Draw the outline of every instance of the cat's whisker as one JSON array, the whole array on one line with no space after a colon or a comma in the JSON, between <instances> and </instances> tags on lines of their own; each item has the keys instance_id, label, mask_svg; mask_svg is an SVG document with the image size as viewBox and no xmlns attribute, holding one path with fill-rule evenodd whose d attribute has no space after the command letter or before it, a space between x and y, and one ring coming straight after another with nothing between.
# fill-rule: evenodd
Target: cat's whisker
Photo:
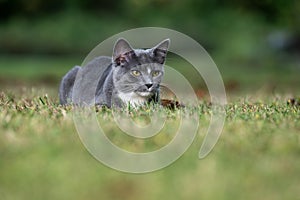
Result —
<instances>
[{"instance_id":1,"label":"cat's whisker","mask_svg":"<svg viewBox=\"0 0 300 200\"><path fill-rule=\"evenodd\" d=\"M124 93L130 93L136 91L136 89L129 89L125 90L121 89L120 91Z\"/></svg>"},{"instance_id":2,"label":"cat's whisker","mask_svg":"<svg viewBox=\"0 0 300 200\"><path fill-rule=\"evenodd\" d=\"M135 83L129 84L125 83L124 85L124 83L121 85L126 86L133 86L137 84Z\"/></svg>"}]
</instances>

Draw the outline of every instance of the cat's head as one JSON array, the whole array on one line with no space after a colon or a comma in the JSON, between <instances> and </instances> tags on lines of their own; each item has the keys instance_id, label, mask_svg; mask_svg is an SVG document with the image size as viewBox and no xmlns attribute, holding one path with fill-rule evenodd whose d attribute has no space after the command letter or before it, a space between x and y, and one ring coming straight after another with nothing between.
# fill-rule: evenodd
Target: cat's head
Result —
<instances>
[{"instance_id":1,"label":"cat's head","mask_svg":"<svg viewBox=\"0 0 300 200\"><path fill-rule=\"evenodd\" d=\"M147 49L133 49L125 39L121 38L115 43L112 59L113 65L113 79L116 90L120 93L125 94L135 94L141 97L150 97L154 95L159 88L159 84L161 83L164 73L164 65L166 58L168 48L170 43L169 39L164 40L155 46L151 48Z\"/></svg>"}]
</instances>

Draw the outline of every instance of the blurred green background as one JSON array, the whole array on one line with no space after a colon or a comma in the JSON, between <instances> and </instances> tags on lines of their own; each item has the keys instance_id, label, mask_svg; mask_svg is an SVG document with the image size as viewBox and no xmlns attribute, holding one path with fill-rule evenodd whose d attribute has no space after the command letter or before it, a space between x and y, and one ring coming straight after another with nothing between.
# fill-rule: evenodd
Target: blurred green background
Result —
<instances>
[{"instance_id":1,"label":"blurred green background","mask_svg":"<svg viewBox=\"0 0 300 200\"><path fill-rule=\"evenodd\" d=\"M22 85L34 82L50 84L57 87L60 77L74 65L81 63L90 50L102 41L112 35L128 29L147 26L155 26L169 28L185 33L198 41L205 48L215 61L223 76L228 91L252 91L263 90L267 92L293 93L298 91L300 83L298 76L300 69L300 17L300 2L295 0L257 0L253 1L245 0L232 0L226 1L212 0L208 1L200 0L147 0L143 1L135 0L120 0L116 1L102 0L55 0L51 1L35 0L0 0L0 54L0 83L4 86L16 82Z\"/></svg>"},{"instance_id":2,"label":"blurred green background","mask_svg":"<svg viewBox=\"0 0 300 200\"><path fill-rule=\"evenodd\" d=\"M299 108L286 106L287 98L300 96L300 1L294 0L147 0L48 0L0 0L0 199L161 199L299 199L299 177L300 172L299 153ZM200 161L196 157L210 118L209 104L201 114L201 126L197 139L185 155L169 167L151 174L135 175L118 172L104 166L98 162L86 151L77 135L70 112L56 105L59 81L64 74L75 65L80 65L88 53L102 41L114 34L133 28L146 26L164 27L179 31L195 39L207 50L218 66L224 81L229 101L228 116L222 137L211 155ZM203 85L199 85L198 95L204 98L208 96ZM48 104L43 104L47 101L53 102Z\"/></svg>"}]
</instances>

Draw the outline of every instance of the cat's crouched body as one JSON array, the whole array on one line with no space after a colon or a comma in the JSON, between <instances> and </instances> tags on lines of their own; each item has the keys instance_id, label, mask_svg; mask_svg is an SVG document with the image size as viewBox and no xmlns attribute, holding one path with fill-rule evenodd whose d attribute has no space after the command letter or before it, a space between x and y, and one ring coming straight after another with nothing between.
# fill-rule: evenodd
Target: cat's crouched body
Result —
<instances>
[{"instance_id":1,"label":"cat's crouched body","mask_svg":"<svg viewBox=\"0 0 300 200\"><path fill-rule=\"evenodd\" d=\"M125 39L119 39L114 46L112 58L103 56L94 59L83 67L76 66L67 73L63 78L60 85L59 95L61 104L67 104L71 103L87 105L95 104L110 107L114 106L119 107L126 105L139 106L152 101L157 102L159 101L159 86L162 80L164 73L164 64L169 44L169 39L163 41L154 47L149 49L133 49Z\"/></svg>"}]
</instances>

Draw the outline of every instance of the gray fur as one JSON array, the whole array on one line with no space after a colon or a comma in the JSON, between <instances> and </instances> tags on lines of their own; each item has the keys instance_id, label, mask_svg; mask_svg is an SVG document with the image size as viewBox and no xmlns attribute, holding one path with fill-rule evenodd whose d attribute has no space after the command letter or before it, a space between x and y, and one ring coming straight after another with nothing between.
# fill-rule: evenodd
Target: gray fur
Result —
<instances>
[{"instance_id":1,"label":"gray fur","mask_svg":"<svg viewBox=\"0 0 300 200\"><path fill-rule=\"evenodd\" d=\"M76 76L78 72L81 68L82 67L76 66L70 70L62 79L59 90L59 93L60 103L64 105L71 101L72 93L73 88Z\"/></svg>"},{"instance_id":2,"label":"gray fur","mask_svg":"<svg viewBox=\"0 0 300 200\"><path fill-rule=\"evenodd\" d=\"M115 106L120 107L130 104L134 106L138 106L151 101L158 102L159 100L159 86L162 80L164 73L164 67L163 67L169 44L169 39L163 41L153 48L147 49L133 49L126 40L121 38L115 44L112 58L106 57L99 57L91 61L83 68L77 66L70 70L62 79L59 92L60 100L60 104L77 103L83 103L89 105L95 104L102 105L109 107Z\"/></svg>"}]
</instances>

